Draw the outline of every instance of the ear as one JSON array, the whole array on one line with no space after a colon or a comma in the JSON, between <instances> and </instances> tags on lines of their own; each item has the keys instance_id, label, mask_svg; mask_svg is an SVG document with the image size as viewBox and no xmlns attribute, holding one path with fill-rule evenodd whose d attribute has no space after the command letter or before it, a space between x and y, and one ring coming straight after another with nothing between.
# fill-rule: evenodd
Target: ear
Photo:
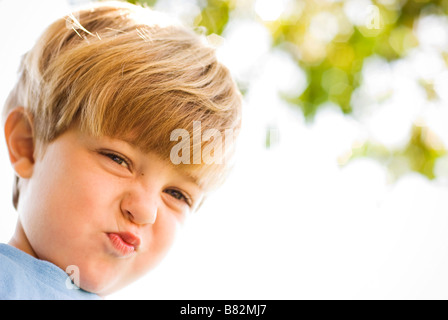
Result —
<instances>
[{"instance_id":1,"label":"ear","mask_svg":"<svg viewBox=\"0 0 448 320\"><path fill-rule=\"evenodd\" d=\"M34 165L34 150L33 127L32 119L28 112L22 107L17 107L10 111L6 119L4 129L5 137L11 163L16 174L22 178L30 178L32 174Z\"/></svg>"}]
</instances>

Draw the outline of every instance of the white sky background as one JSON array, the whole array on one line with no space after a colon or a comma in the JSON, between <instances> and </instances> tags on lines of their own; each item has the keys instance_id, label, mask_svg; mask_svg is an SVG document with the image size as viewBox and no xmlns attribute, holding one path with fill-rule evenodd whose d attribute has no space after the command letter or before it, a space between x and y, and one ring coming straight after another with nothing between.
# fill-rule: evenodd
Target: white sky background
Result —
<instances>
[{"instance_id":1,"label":"white sky background","mask_svg":"<svg viewBox=\"0 0 448 320\"><path fill-rule=\"evenodd\" d=\"M445 179L448 166L442 160L438 167L441 179L430 182L417 174L407 175L394 185L388 184L387 171L373 160L360 158L341 170L336 159L351 148L353 143L373 138L389 146L399 145L417 116L422 117L446 143L448 136L443 116L448 120L447 109L443 104L423 107L424 99L411 80L421 74L436 79L440 92L448 82L446 67L438 65L436 49L447 44L426 35L442 32L445 21L427 20L419 30L427 41L402 62L391 65L374 56L366 65L363 85L356 93L354 102L365 107L365 115L357 120L341 114L337 107L329 105L320 110L313 125L305 124L302 114L278 98L278 91L305 90L306 78L287 54L270 49L269 34L260 23L245 17L233 20L224 33L225 41L218 51L221 59L229 66L236 77L244 77L252 79L244 106L244 124L235 171L225 186L206 203L198 214L189 221L175 245L161 265L141 280L109 297L121 299L355 299L371 298L428 299L448 299L448 187ZM26 51L47 24L66 12L69 6L62 0L31 1L0 0L0 99L2 103L13 84L20 55ZM0 218L0 242L7 242L13 233L16 216L11 204L12 173L1 131L0 162L1 167L0 194L3 209ZM197 10L197 1L159 0L157 8L188 20L188 13ZM263 148L267 126L275 127L280 141L270 150ZM374 96L382 94L392 86L395 94L386 107L375 102ZM259 15L266 14L266 19L274 19L282 13L280 9L266 10L261 0L256 8ZM395 79L386 87L384 73ZM414 108L405 108L409 101L418 102Z\"/></svg>"}]
</instances>

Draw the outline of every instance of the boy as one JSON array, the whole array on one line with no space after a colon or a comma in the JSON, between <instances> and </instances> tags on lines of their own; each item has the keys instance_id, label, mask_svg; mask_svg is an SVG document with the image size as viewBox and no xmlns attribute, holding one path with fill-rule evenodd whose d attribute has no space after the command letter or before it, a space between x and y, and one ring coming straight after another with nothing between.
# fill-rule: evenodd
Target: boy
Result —
<instances>
[{"instance_id":1,"label":"boy","mask_svg":"<svg viewBox=\"0 0 448 320\"><path fill-rule=\"evenodd\" d=\"M0 244L0 299L86 299L103 297L125 286L145 274L159 262L170 247L178 229L189 214L197 209L207 193L222 182L228 170L229 153L233 151L226 138L224 149L220 138L196 139L205 131L237 133L240 126L241 97L227 69L217 61L213 49L202 43L199 37L184 28L167 22L159 15L146 9L120 2L98 3L58 20L47 29L35 45L23 58L18 82L6 101L4 117L4 130L11 163L16 175L13 202L18 214L16 230L9 244ZM198 161L197 150L208 151L215 161ZM181 141L172 133L180 129L194 138ZM187 153L191 161L173 162L173 150L184 159Z\"/></svg>"}]
</instances>

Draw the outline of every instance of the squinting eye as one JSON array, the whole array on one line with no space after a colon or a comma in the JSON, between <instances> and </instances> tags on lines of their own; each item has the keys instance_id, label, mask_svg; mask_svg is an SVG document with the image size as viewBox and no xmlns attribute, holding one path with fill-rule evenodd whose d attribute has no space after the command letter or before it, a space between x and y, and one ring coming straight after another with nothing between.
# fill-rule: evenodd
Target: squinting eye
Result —
<instances>
[{"instance_id":1,"label":"squinting eye","mask_svg":"<svg viewBox=\"0 0 448 320\"><path fill-rule=\"evenodd\" d=\"M191 200L181 192L177 190L173 189L167 189L165 192L169 194L173 197L178 200L181 200L185 202L190 206L191 206Z\"/></svg>"},{"instance_id":2,"label":"squinting eye","mask_svg":"<svg viewBox=\"0 0 448 320\"><path fill-rule=\"evenodd\" d=\"M101 153L113 161L122 166L129 168L129 165L125 159L113 153L103 152L105 153Z\"/></svg>"}]
</instances>

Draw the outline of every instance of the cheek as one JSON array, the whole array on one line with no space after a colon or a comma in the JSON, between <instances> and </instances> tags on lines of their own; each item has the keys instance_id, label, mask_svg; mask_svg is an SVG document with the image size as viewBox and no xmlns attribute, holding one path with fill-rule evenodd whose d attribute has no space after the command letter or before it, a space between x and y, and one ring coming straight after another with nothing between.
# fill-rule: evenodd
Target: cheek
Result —
<instances>
[{"instance_id":1,"label":"cheek","mask_svg":"<svg viewBox=\"0 0 448 320\"><path fill-rule=\"evenodd\" d=\"M86 241L105 228L112 215L114 185L105 181L105 178L91 171L82 170L74 164L68 169L66 165L60 164L55 166L49 166L45 168L53 168L52 172L45 170L37 171L27 191L29 197L23 201L25 205L21 213L21 217L24 221L24 227L38 254L41 258L45 258L57 252L66 253L68 249L74 254L79 248L86 247Z\"/></svg>"},{"instance_id":2,"label":"cheek","mask_svg":"<svg viewBox=\"0 0 448 320\"><path fill-rule=\"evenodd\" d=\"M155 224L148 227L149 229L146 233L147 240L145 242L148 244L143 248L142 253L138 258L136 272L143 273L157 266L169 251L179 232L181 225L175 215L167 211L164 215L159 213Z\"/></svg>"},{"instance_id":3,"label":"cheek","mask_svg":"<svg viewBox=\"0 0 448 320\"><path fill-rule=\"evenodd\" d=\"M52 218L61 223L80 222L84 221L84 224L90 223L96 219L101 218L104 209L100 210L106 203L107 195L110 194L111 185L107 183L99 177L80 170L72 170L71 173L62 174L58 177L50 178L42 185L47 186L40 189L40 191L34 193L38 197L37 201L41 204L43 210L47 212Z\"/></svg>"}]
</instances>

